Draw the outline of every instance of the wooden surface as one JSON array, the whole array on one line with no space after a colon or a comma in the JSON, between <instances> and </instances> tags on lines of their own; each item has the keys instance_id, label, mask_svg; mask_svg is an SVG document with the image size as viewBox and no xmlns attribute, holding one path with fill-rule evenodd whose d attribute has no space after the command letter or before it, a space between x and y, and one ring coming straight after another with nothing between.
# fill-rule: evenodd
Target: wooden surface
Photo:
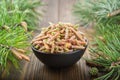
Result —
<instances>
[{"instance_id":1,"label":"wooden surface","mask_svg":"<svg viewBox=\"0 0 120 80\"><path fill-rule=\"evenodd\" d=\"M29 62L22 62L22 68L20 73L15 73L14 70L10 74L12 75L10 76L9 76L8 80L90 80L90 76L88 70L89 72L89 68L86 64L84 59L80 59L76 64L68 68L61 69L55 70L56 69L51 69L47 67L38 60L32 52L30 55L30 57L31 61ZM48 5L44 6L45 11L42 22L39 25L38 32L37 30L36 35L38 34L41 27L44 27L49 25L48 22L51 22L56 23L60 21L61 22L65 22L76 23L76 21L74 17L72 15L72 7L75 2L75 0L41 0L47 4ZM92 35L90 35L92 32L93 31L88 28L80 28L80 30L86 33L86 35L90 41L92 39ZM84 55L83 57L87 57L87 58L89 57L88 50L87 50Z\"/></svg>"}]
</instances>

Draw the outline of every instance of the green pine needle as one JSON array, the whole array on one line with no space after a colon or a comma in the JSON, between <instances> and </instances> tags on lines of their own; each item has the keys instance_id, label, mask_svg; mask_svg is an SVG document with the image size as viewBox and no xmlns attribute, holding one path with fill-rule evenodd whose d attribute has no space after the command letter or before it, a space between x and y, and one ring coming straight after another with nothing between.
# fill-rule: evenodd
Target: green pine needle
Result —
<instances>
[{"instance_id":1,"label":"green pine needle","mask_svg":"<svg viewBox=\"0 0 120 80\"><path fill-rule=\"evenodd\" d=\"M37 23L35 23L39 21L39 17L41 17L41 12L38 12L34 9L42 6L43 6L43 3L39 0L33 0L35 1L31 0L0 0L0 6L1 4L0 11L0 73L2 73L2 71L6 71L9 72L10 68L9 66L11 65L17 69L19 69L20 66L19 61L16 57L17 56L14 56L10 49L10 48L15 47L13 48L24 49L28 48L29 44L28 42L30 34L24 30L24 27L19 24L24 21L25 22L29 25L25 26L30 30L36 27Z\"/></svg>"},{"instance_id":2,"label":"green pine needle","mask_svg":"<svg viewBox=\"0 0 120 80\"><path fill-rule=\"evenodd\" d=\"M85 23L95 22L100 23L107 23L112 24L119 23L120 19L120 15L119 14L111 17L108 16L109 14L119 9L120 9L120 1L118 0L83 0L85 1L80 1L75 4L73 10L74 15L80 20Z\"/></svg>"},{"instance_id":3,"label":"green pine needle","mask_svg":"<svg viewBox=\"0 0 120 80\"><path fill-rule=\"evenodd\" d=\"M119 23L120 19L120 1L118 0L83 0L85 1L81 2L80 1L75 4L73 9L74 11L75 16L81 21L88 24L92 22L98 24L95 27L97 33L96 37L95 42L94 42L96 46L92 48L91 49L91 56L96 57L95 59L91 60L92 62L100 65L106 68L108 69L106 70L110 70L107 74L100 77L95 80L116 80L120 79L120 66L119 62L120 58L120 27Z\"/></svg>"},{"instance_id":4,"label":"green pine needle","mask_svg":"<svg viewBox=\"0 0 120 80\"><path fill-rule=\"evenodd\" d=\"M119 62L120 56L120 25L114 25L116 24L112 25L106 24L107 25L103 24L99 24L101 25L96 26L97 32L98 30L98 35L104 37L102 38L106 41L101 41L103 40L99 39L99 37L96 37L96 46L97 44L96 48L97 47L96 49L92 49L92 53L90 54L94 54L91 56L95 56L95 55L99 56L99 57L93 60L93 62L101 65L108 68L109 69L111 68L111 64L114 63L115 63ZM117 75L112 72L110 72L106 75L104 75L108 77L106 77L102 76L104 77L96 79L97 80L109 80L107 79L112 76L116 76L114 77L116 78L113 78L113 80L116 79L117 80L117 77L120 78L119 74L118 76L117 76L114 75ZM112 69L114 69L120 64L118 64ZM117 73L119 70L116 70Z\"/></svg>"},{"instance_id":5,"label":"green pine needle","mask_svg":"<svg viewBox=\"0 0 120 80\"><path fill-rule=\"evenodd\" d=\"M26 33L25 32L21 27L19 27L15 28L15 29L10 31L10 32L5 31L7 30L0 30L0 61L0 65L2 66L3 70L7 67L7 63L10 62L17 68L19 67L18 62L19 60L16 58L15 57L11 52L10 49L10 47L21 48L19 49L24 49L29 45L28 42L28 38ZM3 46L1 46L1 45L5 45Z\"/></svg>"},{"instance_id":6,"label":"green pine needle","mask_svg":"<svg viewBox=\"0 0 120 80\"><path fill-rule=\"evenodd\" d=\"M11 0L13 1L9 0L1 0L0 2L1 8L0 6L0 11L1 15L0 16L0 20L2 17L2 21L0 21L1 22L2 22L1 26L4 25L4 24L14 26L12 25L18 24L22 21L26 21L28 24L28 28L29 30L34 29L41 18L42 14L42 12L40 11L34 10L39 7L39 8L44 5L40 0ZM12 20L11 18L12 15Z\"/></svg>"}]
</instances>

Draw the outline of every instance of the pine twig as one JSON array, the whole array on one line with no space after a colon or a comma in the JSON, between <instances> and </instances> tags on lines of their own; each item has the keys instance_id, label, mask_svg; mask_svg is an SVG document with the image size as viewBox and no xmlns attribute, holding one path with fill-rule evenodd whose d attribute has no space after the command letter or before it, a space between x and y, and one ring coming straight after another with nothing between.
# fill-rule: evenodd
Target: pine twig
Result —
<instances>
[{"instance_id":1,"label":"pine twig","mask_svg":"<svg viewBox=\"0 0 120 80\"><path fill-rule=\"evenodd\" d=\"M86 64L92 67L104 67L102 65L95 63L91 61L86 60Z\"/></svg>"},{"instance_id":2,"label":"pine twig","mask_svg":"<svg viewBox=\"0 0 120 80\"><path fill-rule=\"evenodd\" d=\"M116 61L118 62L112 62L110 68L120 65L120 61Z\"/></svg>"},{"instance_id":3,"label":"pine twig","mask_svg":"<svg viewBox=\"0 0 120 80\"><path fill-rule=\"evenodd\" d=\"M120 9L114 11L110 13L109 12L107 16L110 17L116 16L116 15L120 14Z\"/></svg>"}]
</instances>

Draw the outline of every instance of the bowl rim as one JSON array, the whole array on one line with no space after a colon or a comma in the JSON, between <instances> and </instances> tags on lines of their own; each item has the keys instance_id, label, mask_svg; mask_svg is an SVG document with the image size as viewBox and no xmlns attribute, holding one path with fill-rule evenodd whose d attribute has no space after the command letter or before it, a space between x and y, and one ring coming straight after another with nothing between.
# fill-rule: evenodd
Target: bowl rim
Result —
<instances>
[{"instance_id":1,"label":"bowl rim","mask_svg":"<svg viewBox=\"0 0 120 80\"><path fill-rule=\"evenodd\" d=\"M86 49L88 45L88 39L85 39L87 43L85 46L85 49L80 49L70 52L65 52L57 54L52 53L54 54L50 53L44 52L38 50L33 47L33 45L31 45L31 48L37 52L40 52L40 54L53 55L66 55L73 54L80 51L85 50L86 50Z\"/></svg>"}]
</instances>

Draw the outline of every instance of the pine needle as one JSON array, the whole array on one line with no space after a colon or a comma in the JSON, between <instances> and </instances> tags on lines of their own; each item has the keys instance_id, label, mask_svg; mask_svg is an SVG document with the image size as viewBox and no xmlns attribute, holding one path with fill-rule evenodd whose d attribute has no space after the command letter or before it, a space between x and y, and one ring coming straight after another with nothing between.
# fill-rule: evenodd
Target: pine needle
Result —
<instances>
[{"instance_id":1,"label":"pine needle","mask_svg":"<svg viewBox=\"0 0 120 80\"><path fill-rule=\"evenodd\" d=\"M74 15L81 21L84 23L96 22L99 23L105 23L114 24L112 23L116 24L115 23L119 24L120 18L120 14L119 16L120 12L119 13L120 5L120 1L118 0L87 0L81 1L79 0L74 6L73 11Z\"/></svg>"},{"instance_id":2,"label":"pine needle","mask_svg":"<svg viewBox=\"0 0 120 80\"><path fill-rule=\"evenodd\" d=\"M97 34L96 32L95 45L97 46L93 46L93 48L91 50L91 56L95 58L93 59L91 59L92 63L101 65L109 70L108 73L94 80L119 80L120 78L119 72L120 68L119 60L120 58L120 27L119 23L120 19L120 11L119 13L120 5L120 1L118 0L85 0L82 2L77 2L74 7L74 15L78 17L80 21L83 21L83 23L89 23L94 22L92 23L97 23L97 25L95 27ZM89 61L88 59L87 61Z\"/></svg>"},{"instance_id":3,"label":"pine needle","mask_svg":"<svg viewBox=\"0 0 120 80\"><path fill-rule=\"evenodd\" d=\"M4 70L8 72L9 72L10 68L7 67L10 65L12 65L13 68L13 66L17 69L19 69L20 66L19 61L21 61L17 58L19 56L19 57L20 59L24 59L29 61L29 58L25 55L29 52L24 50L29 46L29 44L28 42L30 34L27 31L32 29L35 28L37 20L38 22L41 16L41 12L37 12L35 9L35 8L43 6L43 3L39 0L7 0L0 0L0 6L1 4L0 11L0 73L4 72ZM20 55L16 54L16 53L20 53L18 54ZM16 55L18 56L16 57Z\"/></svg>"}]
</instances>

